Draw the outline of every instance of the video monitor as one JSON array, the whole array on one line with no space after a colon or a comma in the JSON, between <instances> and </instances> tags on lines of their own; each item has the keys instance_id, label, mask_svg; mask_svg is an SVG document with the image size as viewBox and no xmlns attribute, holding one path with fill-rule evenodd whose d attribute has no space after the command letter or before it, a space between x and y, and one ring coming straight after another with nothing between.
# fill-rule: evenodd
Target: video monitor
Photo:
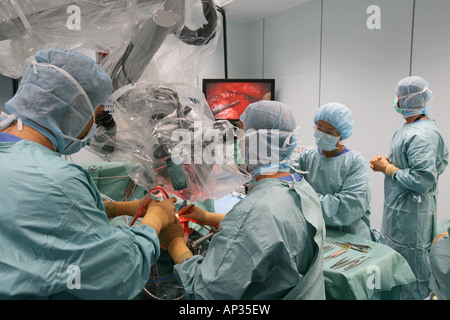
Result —
<instances>
[{"instance_id":1,"label":"video monitor","mask_svg":"<svg viewBox=\"0 0 450 320\"><path fill-rule=\"evenodd\" d=\"M203 79L203 92L216 120L228 120L234 122L238 121L241 115L245 110L249 104L262 100L275 100L275 79Z\"/></svg>"}]
</instances>

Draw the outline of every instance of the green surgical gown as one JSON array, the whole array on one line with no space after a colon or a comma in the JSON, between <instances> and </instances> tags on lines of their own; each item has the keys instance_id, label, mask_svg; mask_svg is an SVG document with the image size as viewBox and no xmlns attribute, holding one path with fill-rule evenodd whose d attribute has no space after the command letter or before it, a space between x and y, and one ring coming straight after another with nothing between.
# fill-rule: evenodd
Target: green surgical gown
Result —
<instances>
[{"instance_id":1,"label":"green surgical gown","mask_svg":"<svg viewBox=\"0 0 450 320\"><path fill-rule=\"evenodd\" d=\"M88 172L77 165L62 159L60 155L36 143L26 140L15 142L0 142L0 274L0 299L131 299L137 296L145 285L149 275L151 267L159 257L159 241L155 230L147 226L113 227L108 224L101 197Z\"/></svg>"},{"instance_id":2,"label":"green surgical gown","mask_svg":"<svg viewBox=\"0 0 450 320\"><path fill-rule=\"evenodd\" d=\"M370 205L371 191L369 177L369 164L360 154L354 151L349 151L331 158L324 158L319 152L317 148L305 150L300 155L298 168L302 171L308 172L303 175L317 193L320 201L326 226L332 228L370 240L374 240L370 230Z\"/></svg>"},{"instance_id":3,"label":"green surgical gown","mask_svg":"<svg viewBox=\"0 0 450 320\"><path fill-rule=\"evenodd\" d=\"M438 182L438 178L448 165L448 149L433 119L426 119L402 126L395 133L392 140L389 155L389 161L400 169L391 177L386 175L384 184L385 194L384 210L382 225L382 233L385 238L385 243L401 254L408 262L417 279L417 283L412 291L402 293L402 299L425 299L429 294L430 265L428 259L428 252L430 248L436 225Z\"/></svg>"},{"instance_id":4,"label":"green surgical gown","mask_svg":"<svg viewBox=\"0 0 450 320\"><path fill-rule=\"evenodd\" d=\"M249 299L325 299L322 250L324 238L324 225L319 202L316 193L304 179L299 182L291 182L268 178L258 182L247 196L233 207L220 224L220 231L213 237L205 256L197 255L174 267L175 276L184 287L188 299L222 299L226 300Z\"/></svg>"},{"instance_id":5,"label":"green surgical gown","mask_svg":"<svg viewBox=\"0 0 450 320\"><path fill-rule=\"evenodd\" d=\"M438 241L431 247L430 254L431 273L430 284L430 289L435 293L439 300L450 300L450 239L448 236L443 238ZM450 234L450 227L447 232Z\"/></svg>"}]
</instances>

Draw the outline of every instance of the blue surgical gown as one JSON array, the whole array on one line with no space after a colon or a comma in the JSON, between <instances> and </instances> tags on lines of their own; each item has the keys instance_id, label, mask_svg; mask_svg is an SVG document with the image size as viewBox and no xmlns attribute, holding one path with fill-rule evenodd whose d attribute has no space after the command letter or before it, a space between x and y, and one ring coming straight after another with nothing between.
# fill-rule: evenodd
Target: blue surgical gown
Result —
<instances>
[{"instance_id":1,"label":"blue surgical gown","mask_svg":"<svg viewBox=\"0 0 450 320\"><path fill-rule=\"evenodd\" d=\"M305 171L304 177L311 185L317 193L320 200L324 219L326 226L332 228L370 240L374 240L370 228L370 208L371 190L369 178L369 164L359 153L349 150L331 158L324 158L319 149L315 148L306 150L300 154L298 167L301 171Z\"/></svg>"},{"instance_id":2,"label":"blue surgical gown","mask_svg":"<svg viewBox=\"0 0 450 320\"><path fill-rule=\"evenodd\" d=\"M227 300L248 299L325 299L324 279L322 269L323 264L322 249L325 230L319 202L314 191L304 179L299 182L291 182L268 178L259 181L244 199L234 206L221 222L219 232L213 237L205 256L197 255L174 267L175 276L184 287L188 299L222 299Z\"/></svg>"},{"instance_id":3,"label":"blue surgical gown","mask_svg":"<svg viewBox=\"0 0 450 320\"><path fill-rule=\"evenodd\" d=\"M385 243L401 254L408 262L417 279L417 283L412 291L402 293L402 299L423 299L429 295L428 285L430 277L430 267L428 259L428 252L430 248L436 226L438 179L448 165L448 149L433 119L426 119L409 124L405 124L396 131L393 137L389 153L389 161L400 169L391 177L385 175L385 197L382 227L382 233L385 238Z\"/></svg>"},{"instance_id":4,"label":"blue surgical gown","mask_svg":"<svg viewBox=\"0 0 450 320\"><path fill-rule=\"evenodd\" d=\"M27 140L0 143L0 299L131 299L137 297L148 280L151 267L159 257L159 242L156 231L148 226L114 227L109 225L100 195L88 172L77 165L62 159L60 155L36 143Z\"/></svg>"}]
</instances>

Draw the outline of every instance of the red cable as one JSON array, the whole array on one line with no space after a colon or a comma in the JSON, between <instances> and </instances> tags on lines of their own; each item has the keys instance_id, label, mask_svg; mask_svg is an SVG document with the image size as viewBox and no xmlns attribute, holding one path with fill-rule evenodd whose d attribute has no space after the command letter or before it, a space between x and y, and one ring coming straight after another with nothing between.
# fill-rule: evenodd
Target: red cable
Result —
<instances>
[{"instance_id":1,"label":"red cable","mask_svg":"<svg viewBox=\"0 0 450 320\"><path fill-rule=\"evenodd\" d=\"M135 222L139 217L141 215L147 201L151 194L156 190L162 192L165 197L166 200L167 198L168 200L169 196L167 193L162 187L158 186L150 190L146 197L144 199L138 211L135 215L131 223L130 222L130 226L133 226Z\"/></svg>"}]
</instances>

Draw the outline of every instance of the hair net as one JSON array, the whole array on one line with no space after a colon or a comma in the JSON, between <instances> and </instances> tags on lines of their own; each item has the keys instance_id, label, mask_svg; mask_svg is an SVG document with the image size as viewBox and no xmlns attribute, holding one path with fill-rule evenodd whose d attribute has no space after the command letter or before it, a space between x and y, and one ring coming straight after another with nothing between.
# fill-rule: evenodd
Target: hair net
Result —
<instances>
[{"instance_id":1,"label":"hair net","mask_svg":"<svg viewBox=\"0 0 450 320\"><path fill-rule=\"evenodd\" d=\"M275 101L263 100L249 105L240 117L244 127L245 147L245 157L247 164L247 170L255 177L265 173L286 172L290 171L288 160L296 146L297 140L294 134L296 127L296 121L291 111L285 104Z\"/></svg>"},{"instance_id":2,"label":"hair net","mask_svg":"<svg viewBox=\"0 0 450 320\"><path fill-rule=\"evenodd\" d=\"M334 102L323 105L319 108L315 115L313 120L315 125L320 119L334 126L339 132L341 136L341 140L345 140L349 138L353 134L354 122L352 114L350 109L341 103Z\"/></svg>"},{"instance_id":3,"label":"hair net","mask_svg":"<svg viewBox=\"0 0 450 320\"><path fill-rule=\"evenodd\" d=\"M112 81L105 71L93 60L79 53L58 49L46 49L36 53L31 65L28 66L20 83L18 91L13 98L5 104L7 111L14 114L26 124L31 126L43 134L52 141L57 152L64 153L66 147L74 141L86 127L98 106L106 101L112 91ZM47 128L52 134L48 134Z\"/></svg>"},{"instance_id":4,"label":"hair net","mask_svg":"<svg viewBox=\"0 0 450 320\"><path fill-rule=\"evenodd\" d=\"M409 77L400 80L396 89L396 93L399 98L399 106L403 111L403 116L407 117L423 113L428 116L429 114L429 108L426 108L426 104L430 101L432 97L432 93L426 80L422 78L417 76Z\"/></svg>"}]
</instances>

